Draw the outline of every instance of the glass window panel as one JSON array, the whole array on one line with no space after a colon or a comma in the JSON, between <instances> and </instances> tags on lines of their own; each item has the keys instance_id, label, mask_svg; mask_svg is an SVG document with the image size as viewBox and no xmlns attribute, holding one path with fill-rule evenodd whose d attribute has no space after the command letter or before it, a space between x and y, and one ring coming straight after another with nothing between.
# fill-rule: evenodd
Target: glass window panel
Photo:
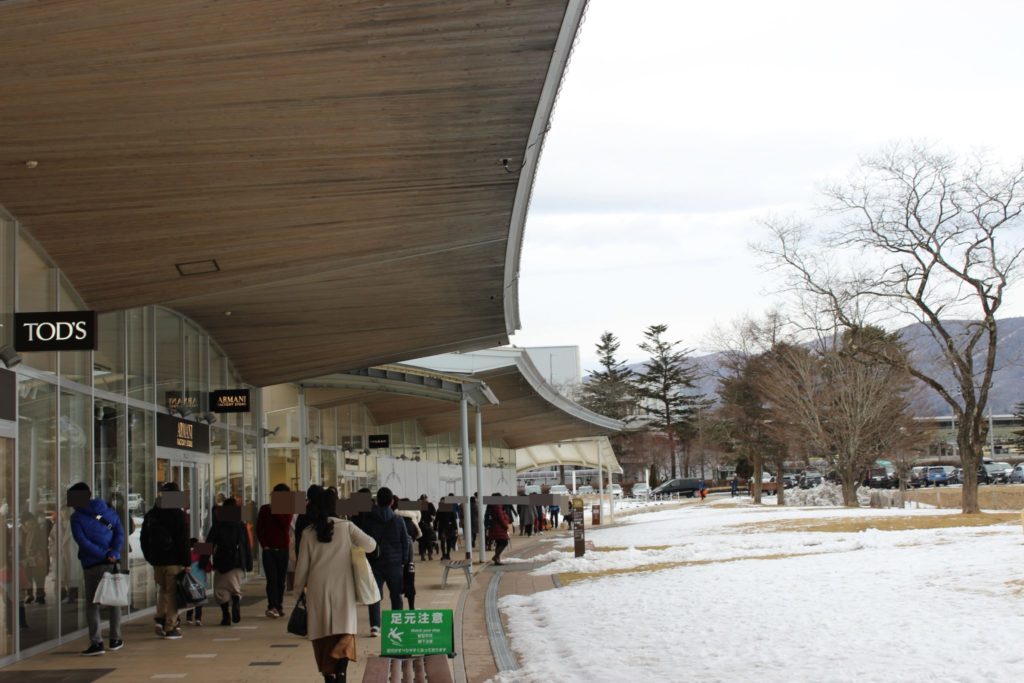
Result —
<instances>
[{"instance_id":1,"label":"glass window panel","mask_svg":"<svg viewBox=\"0 0 1024 683\"><path fill-rule=\"evenodd\" d=\"M4 596L18 595L14 582L15 575L14 566L15 531L17 527L13 519L15 508L15 493L14 489L15 475L14 467L15 459L15 439L0 438L0 523L2 527L0 535L0 590ZM0 603L0 657L6 657L14 653L14 635L18 628L18 616L16 612L24 609L24 605L18 600L3 599ZM0 222L4 219L0 213Z\"/></svg>"},{"instance_id":2,"label":"glass window panel","mask_svg":"<svg viewBox=\"0 0 1024 683\"><path fill-rule=\"evenodd\" d=\"M17 310L23 312L42 312L55 310L56 302L56 272L26 239L23 234L18 237L18 299ZM28 352L22 354L24 363L34 368L53 373L56 373L56 352Z\"/></svg>"},{"instance_id":3,"label":"glass window panel","mask_svg":"<svg viewBox=\"0 0 1024 683\"><path fill-rule=\"evenodd\" d=\"M320 449L320 458L323 486L338 486L337 455L335 449L331 448Z\"/></svg>"},{"instance_id":4,"label":"glass window panel","mask_svg":"<svg viewBox=\"0 0 1024 683\"><path fill-rule=\"evenodd\" d=\"M243 480L242 463L243 457L242 448L243 440L241 431L233 429L229 431L230 440L229 465L229 473L230 481L229 488L230 494L240 500L242 500L243 492Z\"/></svg>"},{"instance_id":5,"label":"glass window panel","mask_svg":"<svg viewBox=\"0 0 1024 683\"><path fill-rule=\"evenodd\" d=\"M211 454L213 465L213 476L214 494L220 500L230 494L230 484L228 474L228 440L227 429L222 426L215 426L210 429L211 445Z\"/></svg>"},{"instance_id":6,"label":"glass window panel","mask_svg":"<svg viewBox=\"0 0 1024 683\"><path fill-rule=\"evenodd\" d=\"M64 510L63 499L68 488L75 483L84 482L92 486L93 497L109 500L109 483L121 477L113 474L105 488L91 476L90 465L94 428L94 414L92 398L87 394L63 390L60 393L60 416L58 426L58 440L60 460L60 481L56 491L59 509ZM71 535L70 515L60 514L61 524L54 541L59 544L58 561L61 599L75 593L83 584L82 567L77 558L78 547ZM61 634L66 635L86 626L84 600L76 600L61 607ZM117 431L119 424L116 407L102 413L109 418L102 433L103 438L109 437L113 441L104 444L104 456L108 455L105 447L110 446L114 452L112 456L116 464L121 462L117 455L119 438Z\"/></svg>"},{"instance_id":7,"label":"glass window panel","mask_svg":"<svg viewBox=\"0 0 1024 683\"><path fill-rule=\"evenodd\" d=\"M17 527L20 556L18 602L22 650L59 636L58 612L61 602L53 594L57 542L51 542L56 512L59 508L57 404L55 386L22 376L19 380L19 407L18 522Z\"/></svg>"},{"instance_id":8,"label":"glass window panel","mask_svg":"<svg viewBox=\"0 0 1024 683\"><path fill-rule=\"evenodd\" d=\"M183 389L182 345L181 334L181 318L167 310L156 308L155 313L156 339L157 352L156 357L157 379L157 402L162 405L168 405L168 396L181 397Z\"/></svg>"},{"instance_id":9,"label":"glass window panel","mask_svg":"<svg viewBox=\"0 0 1024 683\"><path fill-rule=\"evenodd\" d=\"M194 325L184 322L184 369L185 389L189 394L197 396L199 407L197 412L205 412L207 408L207 400L208 382L205 376L207 344L205 338Z\"/></svg>"},{"instance_id":10,"label":"glass window panel","mask_svg":"<svg viewBox=\"0 0 1024 683\"><path fill-rule=\"evenodd\" d=\"M244 447L244 502L247 504L254 503L260 490L259 481L259 474L256 457L257 449L257 440L256 435L250 432L243 435Z\"/></svg>"},{"instance_id":11,"label":"glass window panel","mask_svg":"<svg viewBox=\"0 0 1024 683\"><path fill-rule=\"evenodd\" d=\"M285 483L294 491L301 491L299 477L299 448L267 448L268 489L279 483Z\"/></svg>"},{"instance_id":12,"label":"glass window panel","mask_svg":"<svg viewBox=\"0 0 1024 683\"><path fill-rule=\"evenodd\" d=\"M86 385L91 385L93 355L92 351L62 351L60 355L60 373L63 378ZM84 305L65 276L60 273L59 278L59 298L58 305L60 311L68 311L85 310Z\"/></svg>"},{"instance_id":13,"label":"glass window panel","mask_svg":"<svg viewBox=\"0 0 1024 683\"><path fill-rule=\"evenodd\" d=\"M127 379L128 395L133 398L154 403L154 374L152 330L152 308L138 308L125 311L125 320L127 336L127 354L128 358Z\"/></svg>"},{"instance_id":14,"label":"glass window panel","mask_svg":"<svg viewBox=\"0 0 1024 683\"><path fill-rule=\"evenodd\" d=\"M211 346L210 351L210 390L212 391L226 388L225 380L227 367L227 362L225 356L216 348Z\"/></svg>"},{"instance_id":15,"label":"glass window panel","mask_svg":"<svg viewBox=\"0 0 1024 683\"><path fill-rule=\"evenodd\" d=\"M129 552L129 565L132 588L132 610L141 609L155 605L155 587L151 568L142 555L140 537L142 520L145 513L154 504L158 478L153 448L155 440L155 416L152 412L135 408L128 408L128 468L129 482L127 498L129 521L125 530L128 534Z\"/></svg>"},{"instance_id":16,"label":"glass window panel","mask_svg":"<svg viewBox=\"0 0 1024 683\"><path fill-rule=\"evenodd\" d=\"M124 327L125 315L123 311L100 314L98 321L98 347L93 356L93 383L97 389L113 393L124 394L125 390L125 331Z\"/></svg>"}]
</instances>

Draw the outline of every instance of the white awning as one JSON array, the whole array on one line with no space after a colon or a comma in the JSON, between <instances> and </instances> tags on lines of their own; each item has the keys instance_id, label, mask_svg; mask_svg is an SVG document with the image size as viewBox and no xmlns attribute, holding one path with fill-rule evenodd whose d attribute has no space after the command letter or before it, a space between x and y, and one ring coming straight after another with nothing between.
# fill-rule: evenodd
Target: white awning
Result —
<instances>
[{"instance_id":1,"label":"white awning","mask_svg":"<svg viewBox=\"0 0 1024 683\"><path fill-rule=\"evenodd\" d=\"M555 465L568 465L597 468L599 464L615 473L622 473L623 471L616 458L609 440L606 436L594 437L568 440L560 442L519 448L515 450L517 472Z\"/></svg>"}]
</instances>

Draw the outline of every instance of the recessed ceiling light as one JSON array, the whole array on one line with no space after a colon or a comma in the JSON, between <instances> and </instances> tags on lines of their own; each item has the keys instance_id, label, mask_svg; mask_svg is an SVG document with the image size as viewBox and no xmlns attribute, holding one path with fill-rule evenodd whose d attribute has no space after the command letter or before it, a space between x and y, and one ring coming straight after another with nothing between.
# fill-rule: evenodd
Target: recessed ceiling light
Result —
<instances>
[{"instance_id":1,"label":"recessed ceiling light","mask_svg":"<svg viewBox=\"0 0 1024 683\"><path fill-rule=\"evenodd\" d=\"M26 167L31 168L36 168L38 165L38 161L34 160L27 160L25 163Z\"/></svg>"},{"instance_id":2,"label":"recessed ceiling light","mask_svg":"<svg viewBox=\"0 0 1024 683\"><path fill-rule=\"evenodd\" d=\"M225 311L224 314L226 316L230 316L232 315L232 311Z\"/></svg>"},{"instance_id":3,"label":"recessed ceiling light","mask_svg":"<svg viewBox=\"0 0 1024 683\"><path fill-rule=\"evenodd\" d=\"M219 272L220 270L218 263L212 258L207 260L178 263L175 266L181 276L186 276L210 273Z\"/></svg>"}]
</instances>

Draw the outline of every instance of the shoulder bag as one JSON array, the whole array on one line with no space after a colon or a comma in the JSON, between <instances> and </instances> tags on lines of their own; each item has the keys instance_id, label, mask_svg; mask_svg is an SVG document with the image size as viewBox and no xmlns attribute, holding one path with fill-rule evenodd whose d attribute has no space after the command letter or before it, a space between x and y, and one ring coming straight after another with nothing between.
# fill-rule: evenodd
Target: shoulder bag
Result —
<instances>
[{"instance_id":1,"label":"shoulder bag","mask_svg":"<svg viewBox=\"0 0 1024 683\"><path fill-rule=\"evenodd\" d=\"M93 602L102 605L114 607L128 607L130 603L130 583L127 571L120 571L119 564L115 563L111 571L104 573L97 587L94 597Z\"/></svg>"}]
</instances>

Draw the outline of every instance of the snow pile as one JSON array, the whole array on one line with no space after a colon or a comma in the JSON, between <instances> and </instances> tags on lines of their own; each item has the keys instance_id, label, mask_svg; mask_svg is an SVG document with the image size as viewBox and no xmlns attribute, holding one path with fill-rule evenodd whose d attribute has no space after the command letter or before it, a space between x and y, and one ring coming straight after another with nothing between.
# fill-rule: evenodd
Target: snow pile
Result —
<instances>
[{"instance_id":1,"label":"snow pile","mask_svg":"<svg viewBox=\"0 0 1024 683\"><path fill-rule=\"evenodd\" d=\"M525 564L541 562L546 563L565 558L568 553L557 551L549 551L549 552L526 558L522 558L510 556L506 556L501 559L502 564Z\"/></svg>"},{"instance_id":2,"label":"snow pile","mask_svg":"<svg viewBox=\"0 0 1024 683\"><path fill-rule=\"evenodd\" d=\"M842 487L830 482L824 482L820 485L807 489L801 489L797 488L786 491L784 497L786 506L813 507L834 507L843 505Z\"/></svg>"}]
</instances>

